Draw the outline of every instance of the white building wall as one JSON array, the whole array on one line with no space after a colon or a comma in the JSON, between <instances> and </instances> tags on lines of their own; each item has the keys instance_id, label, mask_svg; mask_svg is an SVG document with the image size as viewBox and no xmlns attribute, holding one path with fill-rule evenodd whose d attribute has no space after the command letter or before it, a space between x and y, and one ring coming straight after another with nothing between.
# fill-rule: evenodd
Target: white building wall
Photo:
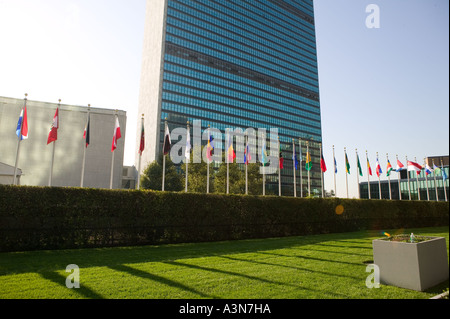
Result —
<instances>
[{"instance_id":1,"label":"white building wall","mask_svg":"<svg viewBox=\"0 0 450 319\"><path fill-rule=\"evenodd\" d=\"M27 99L27 107L29 134L29 138L20 142L20 153L18 167L22 170L21 185L47 186L49 179L53 143L47 145L48 135L58 103L39 102ZM59 112L59 121L58 138L56 142L52 186L80 186L84 146L83 132L86 124L88 107L61 104ZM111 162L112 156L111 147L115 121L115 110L90 107L90 144L86 151L86 160L84 182L84 187L109 188L110 184ZM15 133L19 116L24 103L23 99L0 97L0 139L2 143L0 147L0 162L14 166L17 149L18 139ZM121 184L126 128L126 111L117 111L121 128L122 138L119 139L117 148L114 155L113 188L120 188Z\"/></svg>"},{"instance_id":2,"label":"white building wall","mask_svg":"<svg viewBox=\"0 0 450 319\"><path fill-rule=\"evenodd\" d=\"M141 122L142 114L144 114L145 142L145 149L142 155L141 166L141 173L148 164L154 161L158 153L159 141L160 121L161 115L162 83L164 63L165 29L166 22L167 0L147 0L146 9L146 18L144 36L140 88L139 107L137 129L137 144L135 158L135 167L139 168L139 156L138 152L140 143L141 131Z\"/></svg>"}]
</instances>

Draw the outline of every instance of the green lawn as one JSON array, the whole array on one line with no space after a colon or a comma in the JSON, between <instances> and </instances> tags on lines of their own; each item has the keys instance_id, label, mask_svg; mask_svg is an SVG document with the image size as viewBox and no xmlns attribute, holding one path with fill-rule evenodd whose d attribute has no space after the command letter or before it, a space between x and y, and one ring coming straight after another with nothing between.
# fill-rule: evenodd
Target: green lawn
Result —
<instances>
[{"instance_id":1,"label":"green lawn","mask_svg":"<svg viewBox=\"0 0 450 319\"><path fill-rule=\"evenodd\" d=\"M370 289L366 287L366 264L372 261L372 239L383 237L379 232L361 232L253 240L156 246L50 251L0 253L0 299L47 298L67 299L76 298L190 299L205 298L248 299L427 299L449 289L448 281L426 292L419 292L383 285L379 288ZM79 265L81 289L66 288L66 267L69 263ZM402 230L420 235L442 236L449 240L449 227ZM394 235L398 230L385 230Z\"/></svg>"}]
</instances>

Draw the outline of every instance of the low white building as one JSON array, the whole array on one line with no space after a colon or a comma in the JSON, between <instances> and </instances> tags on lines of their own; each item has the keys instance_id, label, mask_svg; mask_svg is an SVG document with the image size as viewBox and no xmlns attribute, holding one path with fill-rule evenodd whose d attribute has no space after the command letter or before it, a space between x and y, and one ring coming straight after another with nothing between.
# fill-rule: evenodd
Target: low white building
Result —
<instances>
[{"instance_id":1,"label":"low white building","mask_svg":"<svg viewBox=\"0 0 450 319\"><path fill-rule=\"evenodd\" d=\"M15 167L10 165L5 164L0 162L0 184L5 184L3 185L12 184L12 182L13 184ZM20 178L22 174L22 172L20 168L18 168L16 172L17 179L16 184L20 186Z\"/></svg>"},{"instance_id":2,"label":"low white building","mask_svg":"<svg viewBox=\"0 0 450 319\"><path fill-rule=\"evenodd\" d=\"M113 188L121 188L126 126L126 112L113 109L105 109L90 107L90 143L86 150L85 162L84 187L103 188L110 188L111 167L113 156L111 149L112 141L115 125L115 115L117 111L122 136L118 141L117 147L114 153ZM20 181L20 185L48 186L51 166L53 143L47 145L47 140L58 103L51 103L26 100L29 138L20 142L20 150L18 164L22 174ZM52 186L80 186L85 143L83 135L87 120L88 106L77 106L61 104L59 110L59 121L58 138L55 145ZM18 144L16 129L20 113L24 105L24 99L0 97L0 162L14 169Z\"/></svg>"}]
</instances>

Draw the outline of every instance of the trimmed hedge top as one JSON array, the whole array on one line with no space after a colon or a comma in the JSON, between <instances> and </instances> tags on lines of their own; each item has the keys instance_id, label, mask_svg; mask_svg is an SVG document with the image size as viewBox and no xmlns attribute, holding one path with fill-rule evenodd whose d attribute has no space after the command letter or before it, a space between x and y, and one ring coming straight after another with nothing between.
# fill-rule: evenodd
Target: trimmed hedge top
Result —
<instances>
[{"instance_id":1,"label":"trimmed hedge top","mask_svg":"<svg viewBox=\"0 0 450 319\"><path fill-rule=\"evenodd\" d=\"M355 231L363 229L370 230L441 226L449 225L449 202L368 200L341 199L337 198L313 199L271 196L222 195L148 191L45 187L11 186L0 185L0 251L51 249L158 244L167 243L210 241L291 236L311 234Z\"/></svg>"}]
</instances>

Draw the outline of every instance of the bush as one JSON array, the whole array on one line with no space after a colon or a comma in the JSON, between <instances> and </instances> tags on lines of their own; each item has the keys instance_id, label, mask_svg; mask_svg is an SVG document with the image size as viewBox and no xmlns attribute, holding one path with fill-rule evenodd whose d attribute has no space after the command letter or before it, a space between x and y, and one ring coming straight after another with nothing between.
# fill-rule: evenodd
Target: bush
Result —
<instances>
[{"instance_id":1,"label":"bush","mask_svg":"<svg viewBox=\"0 0 450 319\"><path fill-rule=\"evenodd\" d=\"M0 251L9 251L117 246L122 246L260 238L370 230L441 226L449 225L449 202L368 200L357 200L333 198L320 198L312 199L269 196L254 196L182 193L170 192L73 188L10 186L0 185ZM343 207L343 214L336 214L337 206Z\"/></svg>"}]
</instances>

